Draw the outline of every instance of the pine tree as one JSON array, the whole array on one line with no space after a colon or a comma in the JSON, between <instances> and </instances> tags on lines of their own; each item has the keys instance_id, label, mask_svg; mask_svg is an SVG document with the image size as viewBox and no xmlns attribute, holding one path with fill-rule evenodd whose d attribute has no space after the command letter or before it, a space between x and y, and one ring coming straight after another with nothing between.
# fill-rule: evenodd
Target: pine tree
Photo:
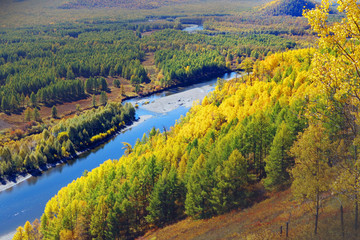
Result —
<instances>
[{"instance_id":1,"label":"pine tree","mask_svg":"<svg viewBox=\"0 0 360 240\"><path fill-rule=\"evenodd\" d=\"M72 79L70 80L75 79L75 75L74 74L71 66L68 66L66 76L67 79Z\"/></svg>"},{"instance_id":2,"label":"pine tree","mask_svg":"<svg viewBox=\"0 0 360 240\"><path fill-rule=\"evenodd\" d=\"M37 108L34 108L33 115L33 117L34 121L38 121L38 123L41 119L40 118L40 114Z\"/></svg>"},{"instance_id":3,"label":"pine tree","mask_svg":"<svg viewBox=\"0 0 360 240\"><path fill-rule=\"evenodd\" d=\"M57 118L58 117L57 114L57 107L56 109L55 104L52 108L51 112L52 114L52 118Z\"/></svg>"},{"instance_id":4,"label":"pine tree","mask_svg":"<svg viewBox=\"0 0 360 240\"><path fill-rule=\"evenodd\" d=\"M100 87L100 90L103 91L107 91L108 87L106 80L104 77L102 77L98 79Z\"/></svg>"},{"instance_id":5,"label":"pine tree","mask_svg":"<svg viewBox=\"0 0 360 240\"><path fill-rule=\"evenodd\" d=\"M6 111L8 110L8 106L7 99L4 95L1 100L1 110L5 112Z\"/></svg>"},{"instance_id":6,"label":"pine tree","mask_svg":"<svg viewBox=\"0 0 360 240\"><path fill-rule=\"evenodd\" d=\"M31 120L32 112L30 108L28 107L24 112L24 121L30 121Z\"/></svg>"},{"instance_id":7,"label":"pine tree","mask_svg":"<svg viewBox=\"0 0 360 240\"><path fill-rule=\"evenodd\" d=\"M37 105L37 98L35 94L34 93L33 91L30 96L30 100L31 104L32 107L36 107Z\"/></svg>"},{"instance_id":8,"label":"pine tree","mask_svg":"<svg viewBox=\"0 0 360 240\"><path fill-rule=\"evenodd\" d=\"M288 181L290 177L287 170L293 165L292 161L293 161L292 157L288 153L293 142L293 135L287 126L285 122L282 122L274 138L273 142L271 146L269 155L266 159L266 164L265 169L267 176L264 183L266 187L272 189L272 188L280 186Z\"/></svg>"},{"instance_id":9,"label":"pine tree","mask_svg":"<svg viewBox=\"0 0 360 240\"><path fill-rule=\"evenodd\" d=\"M115 79L113 83L116 88L120 88L120 81L117 79Z\"/></svg>"},{"instance_id":10,"label":"pine tree","mask_svg":"<svg viewBox=\"0 0 360 240\"><path fill-rule=\"evenodd\" d=\"M105 91L102 91L100 95L100 104L104 106L108 103L107 102L108 99Z\"/></svg>"},{"instance_id":11,"label":"pine tree","mask_svg":"<svg viewBox=\"0 0 360 240\"><path fill-rule=\"evenodd\" d=\"M211 216L211 211L209 202L211 190L210 187L211 182L209 180L205 165L206 161L204 156L205 155L201 154L192 167L191 172L189 179L187 183L187 191L185 203L186 214L194 218L203 218Z\"/></svg>"},{"instance_id":12,"label":"pine tree","mask_svg":"<svg viewBox=\"0 0 360 240\"><path fill-rule=\"evenodd\" d=\"M183 204L181 201L184 190L182 183L178 180L177 172L175 168L171 168L170 173L168 170L164 170L161 177L156 183L152 192L147 209L150 212L146 218L147 221L156 225L161 225L165 223L169 222L175 219L183 210Z\"/></svg>"},{"instance_id":13,"label":"pine tree","mask_svg":"<svg viewBox=\"0 0 360 240\"><path fill-rule=\"evenodd\" d=\"M92 93L93 89L93 78L90 77L90 78L85 81L85 88L87 93Z\"/></svg>"},{"instance_id":14,"label":"pine tree","mask_svg":"<svg viewBox=\"0 0 360 240\"><path fill-rule=\"evenodd\" d=\"M249 178L247 169L248 167L246 160L240 153L236 148L231 154L229 158L216 168L215 175L216 186L213 189L211 195L211 202L214 210L217 214L221 214L226 212L236 207L241 206L245 206L247 199L247 193L245 189L247 188Z\"/></svg>"}]
</instances>

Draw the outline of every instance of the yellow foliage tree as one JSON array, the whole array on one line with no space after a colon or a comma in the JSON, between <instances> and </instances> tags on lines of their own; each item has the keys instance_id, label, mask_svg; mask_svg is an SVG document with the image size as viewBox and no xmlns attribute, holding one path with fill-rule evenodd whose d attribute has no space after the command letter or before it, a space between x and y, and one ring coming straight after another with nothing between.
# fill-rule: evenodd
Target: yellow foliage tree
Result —
<instances>
[{"instance_id":1,"label":"yellow foliage tree","mask_svg":"<svg viewBox=\"0 0 360 240\"><path fill-rule=\"evenodd\" d=\"M323 101L323 106L326 106L326 110L316 116L322 120L335 122L336 129L342 136L346 136L344 144L349 147L343 149L346 153L340 161L340 171L336 179L334 188L338 191L343 192L349 192L352 194L346 194L354 201L355 211L355 229L357 229L358 221L358 201L360 190L360 183L359 179L360 165L358 154L358 148L359 128L360 126L357 120L359 118L360 96L360 87L359 83L360 73L360 8L357 0L337 0L337 8L339 12L343 13L341 21L336 22L328 21L330 7L334 1L328 0L323 0L321 4L315 9L305 13L305 16L308 20L313 30L317 32L319 37L318 43L319 51L316 52L314 59L314 67L313 78L314 84L318 85L324 94L324 99L317 99L318 102Z\"/></svg>"},{"instance_id":2,"label":"yellow foliage tree","mask_svg":"<svg viewBox=\"0 0 360 240\"><path fill-rule=\"evenodd\" d=\"M329 164L329 159L331 147L330 141L328 137L325 133L325 129L320 125L310 125L308 129L303 134L299 134L299 138L292 148L291 151L295 158L295 167L292 169L291 174L293 178L292 188L295 196L299 199L307 199L313 201L315 204L315 209L316 213L315 218L315 224L314 233L317 234L317 230L320 206L321 202L321 194L329 190L330 186L331 168Z\"/></svg>"}]
</instances>

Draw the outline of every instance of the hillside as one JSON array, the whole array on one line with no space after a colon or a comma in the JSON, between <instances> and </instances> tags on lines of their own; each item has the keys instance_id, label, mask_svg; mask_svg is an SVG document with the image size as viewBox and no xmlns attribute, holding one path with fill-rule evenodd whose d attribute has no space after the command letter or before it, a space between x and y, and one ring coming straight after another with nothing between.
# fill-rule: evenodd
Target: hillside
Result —
<instances>
[{"instance_id":1,"label":"hillside","mask_svg":"<svg viewBox=\"0 0 360 240\"><path fill-rule=\"evenodd\" d=\"M339 10L347 12L346 19L333 23L327 22L329 10L327 6L304 13L313 30L319 34L318 47L274 52L267 51L263 59L244 56L238 66L245 71L246 75L226 82L219 78L214 90L199 104L195 104L186 116L180 118L170 130L162 132L154 127L132 146L124 142L125 154L118 160L108 160L95 169L61 189L46 205L41 220L18 228L13 239L134 239L153 229L167 226L175 222L180 223L169 227L170 232L163 232L164 239L168 239L178 232L186 232L184 238L209 239L213 237L257 239L279 239L279 226L283 226L286 222L291 224L291 237L295 239L356 239L358 235L360 186L360 159L358 155L360 144L360 87L358 83L360 75L360 47L356 44L359 40L358 16L360 10L356 0L339 1ZM155 54L155 62L162 71L158 80L167 85L173 77L186 81L187 77L208 68L231 67L234 56L222 48L228 44L222 39L217 39L225 42L219 47L208 48L210 41L205 41L204 48L200 46L186 46L182 49L163 49ZM168 29L150 36L148 49L153 49L151 38L162 39L181 39L178 35L183 33ZM68 136L81 144L84 131L70 127ZM196 57L204 64L202 70L190 66ZM55 133L59 141L67 140L60 127ZM130 80L141 82L142 71L138 70L139 77L133 76ZM44 138L52 139L54 135L44 132ZM98 88L86 84L91 92ZM194 37L207 40L202 34ZM11 155L11 151L6 149L7 156ZM291 188L283 193L278 191ZM261 202L265 196L271 197Z\"/></svg>"},{"instance_id":2,"label":"hillside","mask_svg":"<svg viewBox=\"0 0 360 240\"><path fill-rule=\"evenodd\" d=\"M304 8L305 9L311 9L315 8L315 2L311 0L276 0L262 6L260 9L263 13L268 15L277 16L288 15L297 17L302 16Z\"/></svg>"},{"instance_id":3,"label":"hillside","mask_svg":"<svg viewBox=\"0 0 360 240\"><path fill-rule=\"evenodd\" d=\"M189 218L163 228L151 231L143 236L138 238L138 240L149 240L153 239L160 240L168 240L166 239L179 240L185 239L192 240L208 240L231 239L236 240L240 239L257 240L266 240L285 239L286 233L286 223L288 223L288 233L289 239L301 239L305 240L312 239L342 239L342 233L340 221L340 206L337 200L326 201L326 206L323 210L320 216L319 237L315 238L312 233L313 223L313 216L310 205L304 203L298 204L294 199L291 190L287 190L269 195L267 199L247 209L239 209L226 214L209 219L195 221ZM346 230L346 234L343 239L357 239L352 231L353 227L351 219L354 217L350 208L345 208L344 213L344 227ZM282 228L282 234L280 234L280 228Z\"/></svg>"},{"instance_id":4,"label":"hillside","mask_svg":"<svg viewBox=\"0 0 360 240\"><path fill-rule=\"evenodd\" d=\"M52 236L71 236L76 238L79 234L86 235L85 240L92 237L105 238L115 238L119 236L133 238L155 226L162 226L187 216L197 219L207 218L225 213L235 208L247 208L257 199L257 184L265 174L265 162L263 157L273 151L275 139L286 132L285 141L294 142L294 135L306 127L306 120L302 118L294 118L292 112L302 113L304 94L312 89L307 80L309 64L313 50L297 50L271 56L256 66L254 83L243 83L244 79L237 79L227 83L220 81L215 92L203 100L202 105L194 107L188 115L179 121L170 132L162 134L154 129L129 150L129 154L118 161L107 161L98 168L64 188L53 198L48 203L41 219L41 227L45 238ZM294 159L286 157L285 167L289 167ZM290 148L288 143L279 147L286 149ZM67 214L74 216L69 223ZM259 80L271 77L269 82ZM268 186L276 184L268 180ZM286 180L289 176L279 174ZM273 182L279 177L273 176Z\"/></svg>"}]
</instances>

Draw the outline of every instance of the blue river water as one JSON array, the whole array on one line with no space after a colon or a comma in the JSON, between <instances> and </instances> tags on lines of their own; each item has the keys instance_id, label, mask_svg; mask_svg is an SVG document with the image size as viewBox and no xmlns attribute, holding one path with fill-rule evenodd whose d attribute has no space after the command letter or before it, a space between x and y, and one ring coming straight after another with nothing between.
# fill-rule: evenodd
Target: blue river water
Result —
<instances>
[{"instance_id":1,"label":"blue river water","mask_svg":"<svg viewBox=\"0 0 360 240\"><path fill-rule=\"evenodd\" d=\"M136 112L137 116L151 115L152 117L143 122L116 136L107 142L92 150L83 154L78 158L44 172L40 176L32 177L27 180L20 183L11 188L0 193L0 237L15 231L18 226L23 226L27 220L31 222L40 217L48 200L58 192L63 187L82 176L85 170L91 171L105 161L109 159L118 159L122 156L124 151L122 142L127 142L134 146L137 139L142 137L144 133L147 133L154 127L161 130L164 128L169 129L181 115L186 115L189 109L185 107L180 107L170 112L162 114L151 112L144 109L141 104ZM146 99L152 100L194 88L209 85L214 85L218 79L215 78L205 82L182 88L182 87L176 88L146 97ZM229 73L221 77L225 79L230 79L235 77L237 73ZM132 103L145 101L142 98L129 100Z\"/></svg>"}]
</instances>

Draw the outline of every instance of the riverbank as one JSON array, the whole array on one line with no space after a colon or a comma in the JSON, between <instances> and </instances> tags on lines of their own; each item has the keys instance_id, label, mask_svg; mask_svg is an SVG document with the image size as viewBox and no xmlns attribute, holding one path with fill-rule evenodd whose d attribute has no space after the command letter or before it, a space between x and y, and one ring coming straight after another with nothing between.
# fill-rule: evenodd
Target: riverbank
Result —
<instances>
[{"instance_id":1,"label":"riverbank","mask_svg":"<svg viewBox=\"0 0 360 240\"><path fill-rule=\"evenodd\" d=\"M29 179L32 177L35 177L41 174L50 169L58 166L58 165L66 163L69 159L72 159L77 158L83 154L88 152L92 150L103 143L103 140L99 143L95 144L87 149L77 153L75 157L67 159L63 159L53 164L48 164L43 168L39 170L32 174L28 173L11 177L11 180L4 180L0 186L0 193L9 189L15 186L20 183ZM143 115L145 116L140 116L138 120L134 121L131 125L127 126L119 131L119 132L111 136L111 138L121 133L139 125L140 124L152 117L151 115ZM2 239L1 237L0 240Z\"/></svg>"},{"instance_id":2,"label":"riverbank","mask_svg":"<svg viewBox=\"0 0 360 240\"><path fill-rule=\"evenodd\" d=\"M172 111L176 109L181 106L188 108L192 107L193 103L199 100L201 104L201 102L204 97L208 95L210 91L215 87L210 85L206 85L201 87L198 87L177 93L157 99L150 101L148 99L144 99L140 102L146 110L158 113L167 113ZM227 79L227 81L242 76L242 74L239 74ZM148 105L144 103L149 102Z\"/></svg>"},{"instance_id":3,"label":"riverbank","mask_svg":"<svg viewBox=\"0 0 360 240\"><path fill-rule=\"evenodd\" d=\"M1 236L0 235L0 240L12 240L16 232L17 231L12 231L14 232L11 232L5 235Z\"/></svg>"},{"instance_id":4,"label":"riverbank","mask_svg":"<svg viewBox=\"0 0 360 240\"><path fill-rule=\"evenodd\" d=\"M165 113L170 112L176 109L181 106L183 106L187 108L189 108L193 105L194 101L201 100L207 95L212 88L211 86L203 86L205 87L196 88L188 90L183 92L177 93L157 99L147 104L142 106L147 110L158 113ZM146 102L146 98L144 101Z\"/></svg>"}]
</instances>

